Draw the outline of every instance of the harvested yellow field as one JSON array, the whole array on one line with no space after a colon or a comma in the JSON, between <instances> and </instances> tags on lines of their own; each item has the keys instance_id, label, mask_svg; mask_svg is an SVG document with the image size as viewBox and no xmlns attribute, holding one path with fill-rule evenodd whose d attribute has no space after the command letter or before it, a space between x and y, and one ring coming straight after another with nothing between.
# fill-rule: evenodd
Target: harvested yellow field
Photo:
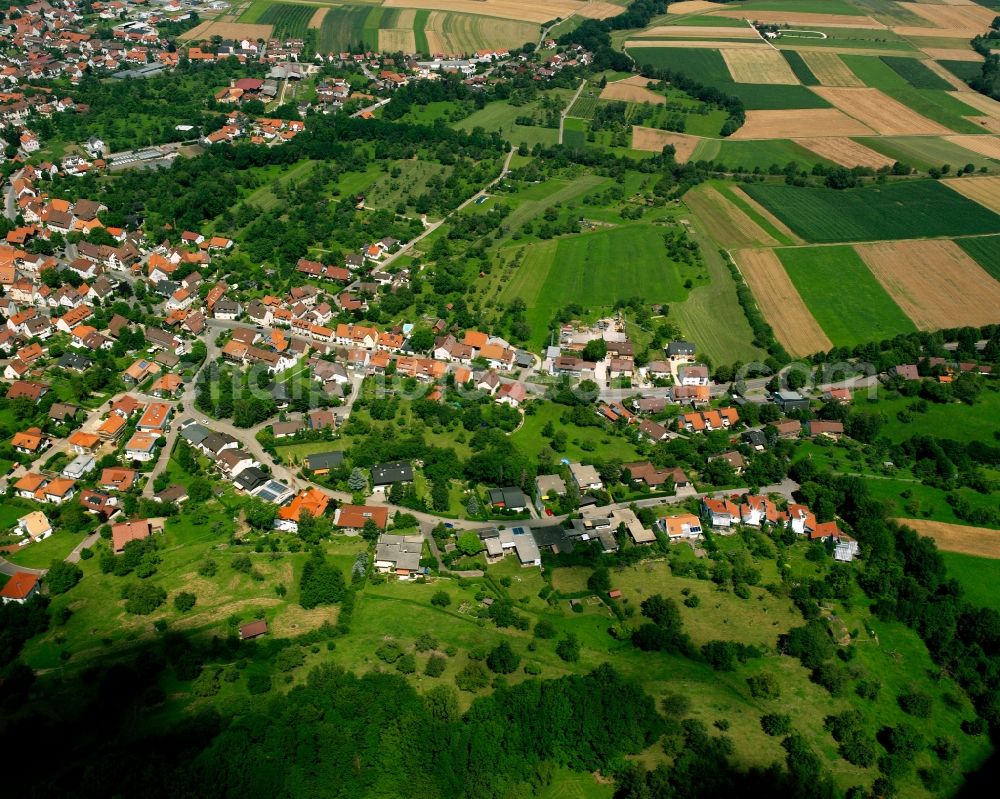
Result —
<instances>
[{"instance_id":1,"label":"harvested yellow field","mask_svg":"<svg viewBox=\"0 0 1000 799\"><path fill-rule=\"evenodd\" d=\"M741 187L733 186L730 193L738 198L781 233L786 236L795 244L803 244L806 243L783 222L769 210L747 194Z\"/></svg>"},{"instance_id":2,"label":"harvested yellow field","mask_svg":"<svg viewBox=\"0 0 1000 799\"><path fill-rule=\"evenodd\" d=\"M675 160L679 163L685 163L690 159L701 139L698 137L640 126L632 126L632 149L660 153L665 145L672 145L675 150Z\"/></svg>"},{"instance_id":3,"label":"harvested yellow field","mask_svg":"<svg viewBox=\"0 0 1000 799\"><path fill-rule=\"evenodd\" d=\"M966 197L995 212L1000 213L1000 177L996 176L989 177L969 177L944 181L945 185Z\"/></svg>"},{"instance_id":4,"label":"harvested yellow field","mask_svg":"<svg viewBox=\"0 0 1000 799\"><path fill-rule=\"evenodd\" d=\"M948 141L972 152L991 158L1000 160L1000 136L992 135L958 135L954 136L943 137Z\"/></svg>"},{"instance_id":5,"label":"harvested yellow field","mask_svg":"<svg viewBox=\"0 0 1000 799\"><path fill-rule=\"evenodd\" d=\"M984 129L987 132L1000 134L1000 118L989 116L964 116L963 118L975 124L981 125Z\"/></svg>"},{"instance_id":6,"label":"harvested yellow field","mask_svg":"<svg viewBox=\"0 0 1000 799\"><path fill-rule=\"evenodd\" d=\"M576 12L576 16L584 18L603 19L615 16L623 12L622 7L606 2L602 2L599 0L593 0L586 3Z\"/></svg>"},{"instance_id":7,"label":"harvested yellow field","mask_svg":"<svg viewBox=\"0 0 1000 799\"><path fill-rule=\"evenodd\" d=\"M404 9L400 11L394 27L402 29L412 29L416 20L417 9Z\"/></svg>"},{"instance_id":8,"label":"harvested yellow field","mask_svg":"<svg viewBox=\"0 0 1000 799\"><path fill-rule=\"evenodd\" d=\"M908 3L905 8L929 21L935 29L943 29L966 32L970 37L986 32L997 12L978 5L949 6L915 3Z\"/></svg>"},{"instance_id":9,"label":"harvested yellow field","mask_svg":"<svg viewBox=\"0 0 1000 799\"><path fill-rule=\"evenodd\" d=\"M814 91L835 106L869 126L881 135L901 135L948 134L953 132L938 123L924 117L878 90L871 88L852 88L814 87Z\"/></svg>"},{"instance_id":10,"label":"harvested yellow field","mask_svg":"<svg viewBox=\"0 0 1000 799\"><path fill-rule=\"evenodd\" d=\"M642 37L661 38L679 38L683 39L692 38L728 39L732 38L760 40L758 33L751 27L742 28L676 25L674 26L656 26L642 31L634 35Z\"/></svg>"},{"instance_id":11,"label":"harvested yellow field","mask_svg":"<svg viewBox=\"0 0 1000 799\"><path fill-rule=\"evenodd\" d=\"M625 80L608 83L601 92L600 99L607 100L617 100L629 102L657 104L666 104L665 96L646 88L646 84L652 82L640 76L633 76L639 78L639 82L633 82L631 78Z\"/></svg>"},{"instance_id":12,"label":"harvested yellow field","mask_svg":"<svg viewBox=\"0 0 1000 799\"><path fill-rule=\"evenodd\" d=\"M384 53L394 53L398 52L411 53L416 52L415 34L412 28L397 28L387 29L383 28L378 30L378 49Z\"/></svg>"},{"instance_id":13,"label":"harvested yellow field","mask_svg":"<svg viewBox=\"0 0 1000 799\"><path fill-rule=\"evenodd\" d=\"M188 41L206 41L217 35L225 39L270 39L272 31L272 25L216 21L206 21L182 34L179 38Z\"/></svg>"},{"instance_id":14,"label":"harvested yellow field","mask_svg":"<svg viewBox=\"0 0 1000 799\"><path fill-rule=\"evenodd\" d=\"M667 13L671 15L679 15L695 13L706 11L712 11L723 8L724 4L720 3L710 2L707 0L681 0L681 2L671 3L668 8Z\"/></svg>"},{"instance_id":15,"label":"harvested yellow field","mask_svg":"<svg viewBox=\"0 0 1000 799\"><path fill-rule=\"evenodd\" d=\"M779 243L759 226L752 218L713 187L705 186L688 192L684 198L691 210L701 219L712 238L727 247L744 247L758 245L775 246Z\"/></svg>"},{"instance_id":16,"label":"harvested yellow field","mask_svg":"<svg viewBox=\"0 0 1000 799\"><path fill-rule=\"evenodd\" d=\"M1000 558L1000 531L993 529L953 524L922 519L910 519L898 518L894 521L911 528L921 535L932 538L940 550L996 559Z\"/></svg>"},{"instance_id":17,"label":"harvested yellow field","mask_svg":"<svg viewBox=\"0 0 1000 799\"><path fill-rule=\"evenodd\" d=\"M782 84L786 85L799 83L787 62L779 51L769 48L741 49L732 50L725 48L720 51L733 78L738 83L761 84Z\"/></svg>"},{"instance_id":18,"label":"harvested yellow field","mask_svg":"<svg viewBox=\"0 0 1000 799\"><path fill-rule=\"evenodd\" d=\"M832 349L833 345L816 321L795 288L774 251L766 249L741 249L732 254L764 317L773 328L775 336L791 355L802 356Z\"/></svg>"},{"instance_id":19,"label":"harvested yellow field","mask_svg":"<svg viewBox=\"0 0 1000 799\"><path fill-rule=\"evenodd\" d=\"M384 7L440 10L480 15L523 22L542 23L558 17L566 18L580 11L587 4L573 0L548 0L543 4L526 0L385 0Z\"/></svg>"},{"instance_id":20,"label":"harvested yellow field","mask_svg":"<svg viewBox=\"0 0 1000 799\"><path fill-rule=\"evenodd\" d=\"M923 52L933 59L963 61L983 61L984 57L978 53L970 49L948 48L921 48Z\"/></svg>"},{"instance_id":21,"label":"harvested yellow field","mask_svg":"<svg viewBox=\"0 0 1000 799\"><path fill-rule=\"evenodd\" d=\"M845 87L861 87L865 85L850 69L847 65L835 52L806 51L801 53L802 58L822 86Z\"/></svg>"},{"instance_id":22,"label":"harvested yellow field","mask_svg":"<svg viewBox=\"0 0 1000 799\"><path fill-rule=\"evenodd\" d=\"M313 29L317 29L321 28L324 19L330 7L321 7L316 10L310 20L308 28Z\"/></svg>"},{"instance_id":23,"label":"harvested yellow field","mask_svg":"<svg viewBox=\"0 0 1000 799\"><path fill-rule=\"evenodd\" d=\"M445 53L451 55L472 54L482 47L484 42L489 41L493 47L516 47L527 41L536 39L538 35L538 24L510 19L495 19L482 16L457 14L441 11L431 11L424 27L431 53ZM415 9L405 13L417 14Z\"/></svg>"},{"instance_id":24,"label":"harvested yellow field","mask_svg":"<svg viewBox=\"0 0 1000 799\"><path fill-rule=\"evenodd\" d=\"M624 48L647 48L651 47L662 48L678 48L739 49L747 48L758 49L763 49L768 46L762 41L733 42L692 40L661 40L652 39L648 40L635 40L625 41Z\"/></svg>"},{"instance_id":25,"label":"harvested yellow field","mask_svg":"<svg viewBox=\"0 0 1000 799\"><path fill-rule=\"evenodd\" d=\"M735 140L790 138L807 138L823 136L858 136L871 135L874 131L837 108L825 108L821 109L777 110L751 110L746 112L746 123L729 138Z\"/></svg>"},{"instance_id":26,"label":"harvested yellow field","mask_svg":"<svg viewBox=\"0 0 1000 799\"><path fill-rule=\"evenodd\" d=\"M951 96L968 106L980 111L985 115L1000 119L1000 102L977 92L969 91L964 91L960 92L950 92Z\"/></svg>"},{"instance_id":27,"label":"harvested yellow field","mask_svg":"<svg viewBox=\"0 0 1000 799\"><path fill-rule=\"evenodd\" d=\"M799 139L795 142L823 157L839 165L851 168L857 166L867 167L878 169L884 166L892 166L894 160L849 138L843 137L818 137L816 138Z\"/></svg>"},{"instance_id":28,"label":"harvested yellow field","mask_svg":"<svg viewBox=\"0 0 1000 799\"><path fill-rule=\"evenodd\" d=\"M772 11L755 10L751 11L731 10L714 11L714 16L719 16L740 19L749 19L769 24L814 25L814 26L873 29L884 29L888 27L869 16L842 15L800 12Z\"/></svg>"},{"instance_id":29,"label":"harvested yellow field","mask_svg":"<svg viewBox=\"0 0 1000 799\"><path fill-rule=\"evenodd\" d=\"M964 325L980 326L1000 321L1000 284L987 274L976 262L951 240L936 239L883 242L855 245L855 249L877 279L907 316L922 330L936 330L950 327L959 322ZM1000 181L995 188L1000 190Z\"/></svg>"}]
</instances>

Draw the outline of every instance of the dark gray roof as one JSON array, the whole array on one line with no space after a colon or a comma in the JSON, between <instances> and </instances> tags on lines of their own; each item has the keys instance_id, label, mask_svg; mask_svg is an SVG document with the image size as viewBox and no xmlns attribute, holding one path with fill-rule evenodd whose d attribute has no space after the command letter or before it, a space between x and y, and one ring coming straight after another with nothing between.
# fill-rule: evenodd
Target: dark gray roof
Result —
<instances>
[{"instance_id":1,"label":"dark gray roof","mask_svg":"<svg viewBox=\"0 0 1000 799\"><path fill-rule=\"evenodd\" d=\"M66 352L58 361L57 364L60 368L69 369L74 369L80 371L86 370L93 363L90 359L78 354Z\"/></svg>"},{"instance_id":2,"label":"dark gray roof","mask_svg":"<svg viewBox=\"0 0 1000 799\"><path fill-rule=\"evenodd\" d=\"M679 340L681 341L673 341L669 342L667 349L668 354L672 356L677 355L693 355L695 352L695 345L689 342Z\"/></svg>"},{"instance_id":3,"label":"dark gray roof","mask_svg":"<svg viewBox=\"0 0 1000 799\"><path fill-rule=\"evenodd\" d=\"M244 490L251 491L267 482L269 476L264 471L257 467L251 466L241 471L238 476L234 479L234 483Z\"/></svg>"},{"instance_id":4,"label":"dark gray roof","mask_svg":"<svg viewBox=\"0 0 1000 799\"><path fill-rule=\"evenodd\" d=\"M341 451L332 451L321 453L315 453L307 456L306 460L307 466L310 470L325 469L336 467L342 463L344 458L344 453Z\"/></svg>"},{"instance_id":5,"label":"dark gray roof","mask_svg":"<svg viewBox=\"0 0 1000 799\"><path fill-rule=\"evenodd\" d=\"M388 485L399 482L411 482L413 479L413 471L411 465L405 461L397 461L374 465L371 470L373 479L373 486L380 486Z\"/></svg>"},{"instance_id":6,"label":"dark gray roof","mask_svg":"<svg viewBox=\"0 0 1000 799\"><path fill-rule=\"evenodd\" d=\"M201 442L202 447L214 454L219 452L224 447L233 443L238 443L236 439L228 434L211 431Z\"/></svg>"},{"instance_id":7,"label":"dark gray roof","mask_svg":"<svg viewBox=\"0 0 1000 799\"><path fill-rule=\"evenodd\" d=\"M192 422L182 427L181 434L187 442L193 445L200 445L204 440L212 431L197 422Z\"/></svg>"},{"instance_id":8,"label":"dark gray roof","mask_svg":"<svg viewBox=\"0 0 1000 799\"><path fill-rule=\"evenodd\" d=\"M502 505L507 508L519 508L528 506L530 504L527 498L521 489L516 487L505 487L503 488L493 488L489 490L490 503L494 505Z\"/></svg>"}]
</instances>

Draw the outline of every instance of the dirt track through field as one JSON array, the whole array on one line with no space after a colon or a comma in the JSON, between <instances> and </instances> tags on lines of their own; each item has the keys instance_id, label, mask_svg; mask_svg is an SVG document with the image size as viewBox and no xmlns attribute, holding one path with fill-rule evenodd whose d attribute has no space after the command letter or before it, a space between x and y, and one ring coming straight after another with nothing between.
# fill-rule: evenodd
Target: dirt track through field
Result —
<instances>
[{"instance_id":1,"label":"dirt track through field","mask_svg":"<svg viewBox=\"0 0 1000 799\"><path fill-rule=\"evenodd\" d=\"M898 518L894 520L902 525L909 526L921 535L932 538L940 550L996 559L1000 559L1000 530L946 523L921 519L910 519Z\"/></svg>"},{"instance_id":2,"label":"dirt track through field","mask_svg":"<svg viewBox=\"0 0 1000 799\"><path fill-rule=\"evenodd\" d=\"M987 177L966 177L943 181L945 185L966 197L995 212L1000 213L1000 177L995 176Z\"/></svg>"},{"instance_id":3,"label":"dirt track through field","mask_svg":"<svg viewBox=\"0 0 1000 799\"><path fill-rule=\"evenodd\" d=\"M546 0L544 4L528 0L385 0L383 7L391 8L427 9L475 14L519 21L538 23L546 22L557 17L566 18L583 9L586 4L572 0Z\"/></svg>"},{"instance_id":4,"label":"dirt track through field","mask_svg":"<svg viewBox=\"0 0 1000 799\"><path fill-rule=\"evenodd\" d=\"M959 91L955 92L949 92L950 95L964 104L979 111L988 116L995 118L1000 119L1000 102L974 91Z\"/></svg>"},{"instance_id":5,"label":"dirt track through field","mask_svg":"<svg viewBox=\"0 0 1000 799\"><path fill-rule=\"evenodd\" d=\"M955 136L944 137L944 139L965 149L987 157L1000 160L1000 136L992 135L959 135Z\"/></svg>"},{"instance_id":6,"label":"dirt track through field","mask_svg":"<svg viewBox=\"0 0 1000 799\"><path fill-rule=\"evenodd\" d=\"M922 330L937 330L961 325L982 326L1000 321L1000 285L953 241L944 239L856 244L855 248L872 273L907 316Z\"/></svg>"},{"instance_id":7,"label":"dirt track through field","mask_svg":"<svg viewBox=\"0 0 1000 799\"><path fill-rule=\"evenodd\" d=\"M947 29L966 33L970 38L987 30L997 12L978 5L947 6L918 3L907 3L905 7L909 10L929 21L935 29Z\"/></svg>"},{"instance_id":8,"label":"dirt track through field","mask_svg":"<svg viewBox=\"0 0 1000 799\"><path fill-rule=\"evenodd\" d=\"M180 39L188 41L201 41L208 40L217 35L225 39L239 39L246 38L252 40L260 38L267 40L271 38L273 25L214 21L206 21L180 35Z\"/></svg>"},{"instance_id":9,"label":"dirt track through field","mask_svg":"<svg viewBox=\"0 0 1000 799\"><path fill-rule=\"evenodd\" d=\"M641 78L641 83L631 82L631 78L624 81L608 83L600 94L600 100L618 100L628 102L659 104L666 104L666 96L646 88L645 84L649 83L649 79Z\"/></svg>"},{"instance_id":10,"label":"dirt track through field","mask_svg":"<svg viewBox=\"0 0 1000 799\"><path fill-rule=\"evenodd\" d=\"M679 163L685 163L690 159L697 146L702 140L698 137L640 126L632 126L632 149L660 153L665 145L673 145L675 149L675 160Z\"/></svg>"},{"instance_id":11,"label":"dirt track through field","mask_svg":"<svg viewBox=\"0 0 1000 799\"><path fill-rule=\"evenodd\" d=\"M742 28L676 25L674 26L655 26L634 35L653 38L705 38L718 39L741 38L759 40L759 34L751 27Z\"/></svg>"},{"instance_id":12,"label":"dirt track through field","mask_svg":"<svg viewBox=\"0 0 1000 799\"><path fill-rule=\"evenodd\" d=\"M984 61L984 57L980 54L974 51L965 49L945 48L922 48L922 52L934 59L944 60L967 61L976 61L980 62Z\"/></svg>"},{"instance_id":13,"label":"dirt track through field","mask_svg":"<svg viewBox=\"0 0 1000 799\"><path fill-rule=\"evenodd\" d=\"M953 132L941 125L924 117L876 89L868 88L838 88L822 87L814 87L815 92L838 108L872 128L881 135L949 134Z\"/></svg>"},{"instance_id":14,"label":"dirt track through field","mask_svg":"<svg viewBox=\"0 0 1000 799\"><path fill-rule=\"evenodd\" d=\"M748 11L728 9L714 12L714 16L726 17L740 19L748 18L762 23L782 25L786 23L797 26L815 26L872 29L883 29L887 27L870 16L827 14L787 11L768 11L758 10Z\"/></svg>"},{"instance_id":15,"label":"dirt track through field","mask_svg":"<svg viewBox=\"0 0 1000 799\"><path fill-rule=\"evenodd\" d=\"M725 197L715 187L705 186L688 192L683 199L702 221L713 239L728 247L743 247L755 245L774 246L779 243L765 231L748 215Z\"/></svg>"},{"instance_id":16,"label":"dirt track through field","mask_svg":"<svg viewBox=\"0 0 1000 799\"><path fill-rule=\"evenodd\" d=\"M761 217L771 224L774 228L784 235L795 244L805 244L804 240L796 234L783 222L769 210L750 196L741 188L734 186L730 188L731 193L740 199L755 212Z\"/></svg>"},{"instance_id":17,"label":"dirt track through field","mask_svg":"<svg viewBox=\"0 0 1000 799\"><path fill-rule=\"evenodd\" d=\"M832 349L832 343L820 327L796 290L782 264L773 250L755 249L741 249L732 254L762 313L773 329L776 337L791 355L802 356Z\"/></svg>"},{"instance_id":18,"label":"dirt track through field","mask_svg":"<svg viewBox=\"0 0 1000 799\"><path fill-rule=\"evenodd\" d=\"M667 11L668 15L681 15L706 11L712 11L723 8L725 4L712 2L708 0L680 0L682 1L670 4Z\"/></svg>"},{"instance_id":19,"label":"dirt track through field","mask_svg":"<svg viewBox=\"0 0 1000 799\"><path fill-rule=\"evenodd\" d=\"M743 42L731 41L679 40L658 40L654 39L646 40L628 40L624 44L625 49L638 48L683 48L718 49L739 49L748 48L758 50L766 48L766 44L761 40Z\"/></svg>"},{"instance_id":20,"label":"dirt track through field","mask_svg":"<svg viewBox=\"0 0 1000 799\"><path fill-rule=\"evenodd\" d=\"M737 83L794 85L800 83L779 51L770 48L744 49L734 49L725 48L720 51L733 78Z\"/></svg>"},{"instance_id":21,"label":"dirt track through field","mask_svg":"<svg viewBox=\"0 0 1000 799\"><path fill-rule=\"evenodd\" d=\"M330 7L321 7L316 10L310 20L307 28L314 29L321 29L323 21Z\"/></svg>"},{"instance_id":22,"label":"dirt track through field","mask_svg":"<svg viewBox=\"0 0 1000 799\"><path fill-rule=\"evenodd\" d=\"M801 52L801 56L822 86L843 87L861 87L865 85L850 69L847 65L836 53L812 51Z\"/></svg>"},{"instance_id":23,"label":"dirt track through field","mask_svg":"<svg viewBox=\"0 0 1000 799\"><path fill-rule=\"evenodd\" d=\"M851 168L857 166L870 167L876 169L886 166L891 166L895 160L846 137L818 137L816 138L798 139L796 142L817 154L839 165Z\"/></svg>"},{"instance_id":24,"label":"dirt track through field","mask_svg":"<svg viewBox=\"0 0 1000 799\"><path fill-rule=\"evenodd\" d=\"M600 2L600 0L594 0L591 2L587 2L575 12L576 16L583 18L599 19L603 19L621 14L623 10L621 6L606 2Z\"/></svg>"},{"instance_id":25,"label":"dirt track through field","mask_svg":"<svg viewBox=\"0 0 1000 799\"><path fill-rule=\"evenodd\" d=\"M785 110L751 110L746 112L746 123L729 138L733 140L770 139L777 138L805 138L821 136L859 136L872 135L875 131L836 108Z\"/></svg>"}]
</instances>

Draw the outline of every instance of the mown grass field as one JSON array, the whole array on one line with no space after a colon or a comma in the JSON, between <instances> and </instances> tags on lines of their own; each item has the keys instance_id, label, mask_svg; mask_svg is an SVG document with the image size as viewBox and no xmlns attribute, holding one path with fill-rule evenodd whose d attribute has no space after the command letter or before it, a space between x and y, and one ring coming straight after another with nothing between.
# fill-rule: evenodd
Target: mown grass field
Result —
<instances>
[{"instance_id":1,"label":"mown grass field","mask_svg":"<svg viewBox=\"0 0 1000 799\"><path fill-rule=\"evenodd\" d=\"M795 75L804 85L809 86L819 85L819 81L804 60L799 52L791 50L782 50L782 55Z\"/></svg>"},{"instance_id":2,"label":"mown grass field","mask_svg":"<svg viewBox=\"0 0 1000 799\"><path fill-rule=\"evenodd\" d=\"M837 191L825 188L799 188L774 184L751 184L744 187L746 192L771 211L806 241L817 243L884 240L993 233L1000 229L1000 217L975 203L958 195L936 181L921 180Z\"/></svg>"},{"instance_id":3,"label":"mown grass field","mask_svg":"<svg viewBox=\"0 0 1000 799\"><path fill-rule=\"evenodd\" d=\"M882 56L881 60L908 83L912 87L920 89L952 90L952 85L935 73L919 60L914 58L887 56Z\"/></svg>"},{"instance_id":4,"label":"mown grass field","mask_svg":"<svg viewBox=\"0 0 1000 799\"><path fill-rule=\"evenodd\" d=\"M878 282L852 247L844 246L783 248L775 251L798 292L820 326L836 346L852 346L866 342L887 339L899 333L912 332L917 329Z\"/></svg>"},{"instance_id":5,"label":"mown grass field","mask_svg":"<svg viewBox=\"0 0 1000 799\"><path fill-rule=\"evenodd\" d=\"M864 406L883 413L886 420L881 433L895 443L918 434L928 435L965 442L976 441L991 442L996 428L996 420L1000 418L1000 390L991 384L981 393L975 405L929 403L926 413L912 413L910 422L899 421L897 412L904 409L914 401L905 397L880 399L874 404L865 401Z\"/></svg>"},{"instance_id":6,"label":"mown grass field","mask_svg":"<svg viewBox=\"0 0 1000 799\"><path fill-rule=\"evenodd\" d=\"M965 239L957 239L956 243L994 278L1000 281L1000 235L994 236Z\"/></svg>"},{"instance_id":7,"label":"mown grass field","mask_svg":"<svg viewBox=\"0 0 1000 799\"><path fill-rule=\"evenodd\" d=\"M697 146L691 160L709 160L729 167L736 171L754 172L755 167L765 171L774 164L783 167L792 161L804 168L809 169L818 164L831 167L831 162L812 151L791 140L774 139L737 141L725 139L715 139L700 142Z\"/></svg>"},{"instance_id":8,"label":"mown grass field","mask_svg":"<svg viewBox=\"0 0 1000 799\"><path fill-rule=\"evenodd\" d=\"M1000 594L997 590L997 586L1000 582L1000 560L978 557L959 553L941 552L950 576L958 580L965 592L965 598L974 605L991 608L1000 612Z\"/></svg>"},{"instance_id":9,"label":"mown grass field","mask_svg":"<svg viewBox=\"0 0 1000 799\"><path fill-rule=\"evenodd\" d=\"M593 460L594 458L617 459L627 462L639 458L636 448L628 441L620 436L611 434L599 427L581 427L571 424L562 424L561 417L564 409L552 403L544 403L535 414L526 416L522 427L512 434L511 439L519 449L534 458L544 448L549 446L549 442L540 432L550 420L558 430L564 430L568 437L566 451L559 455L574 460Z\"/></svg>"},{"instance_id":10,"label":"mown grass field","mask_svg":"<svg viewBox=\"0 0 1000 799\"><path fill-rule=\"evenodd\" d=\"M529 321L535 334L544 338L549 323L557 310L571 303L578 303L588 310L609 309L619 300L640 296L649 302L679 302L686 296L676 264L666 258L661 231L648 225L628 225L529 245L515 278L502 290L501 297L505 302L519 296L527 304Z\"/></svg>"},{"instance_id":11,"label":"mown grass field","mask_svg":"<svg viewBox=\"0 0 1000 799\"><path fill-rule=\"evenodd\" d=\"M1000 167L1000 162L972 151L941 138L929 136L903 136L899 137L861 137L855 138L859 143L911 167L925 171L931 168L939 168L945 164L951 164L953 168L970 163L977 169L984 167L994 172Z\"/></svg>"}]
</instances>

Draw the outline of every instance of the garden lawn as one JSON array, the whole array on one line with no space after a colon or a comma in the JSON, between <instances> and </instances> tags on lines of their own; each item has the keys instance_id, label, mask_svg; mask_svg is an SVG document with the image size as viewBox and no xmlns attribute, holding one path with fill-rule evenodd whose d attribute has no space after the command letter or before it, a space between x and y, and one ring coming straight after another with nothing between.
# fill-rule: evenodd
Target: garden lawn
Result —
<instances>
[{"instance_id":1,"label":"garden lawn","mask_svg":"<svg viewBox=\"0 0 1000 799\"><path fill-rule=\"evenodd\" d=\"M572 424L566 425L560 420L565 408L554 403L547 402L539 405L536 413L527 415L521 428L510 436L519 449L533 459L542 449L549 446L550 441L542 436L541 429L551 420L557 430L565 430L568 439L566 451L556 454L574 461L616 459L628 462L640 459L637 450L629 441L602 427L580 427Z\"/></svg>"},{"instance_id":2,"label":"garden lawn","mask_svg":"<svg viewBox=\"0 0 1000 799\"><path fill-rule=\"evenodd\" d=\"M932 180L921 180L842 190L769 184L748 184L743 189L770 210L806 241L820 243L890 240L927 237L993 233L1000 229L1000 216Z\"/></svg>"},{"instance_id":3,"label":"garden lawn","mask_svg":"<svg viewBox=\"0 0 1000 799\"><path fill-rule=\"evenodd\" d=\"M847 246L782 248L775 251L800 295L818 323L835 346L852 346L866 342L888 339L899 333L913 332L917 329L878 282L853 248Z\"/></svg>"},{"instance_id":4,"label":"garden lawn","mask_svg":"<svg viewBox=\"0 0 1000 799\"><path fill-rule=\"evenodd\" d=\"M990 608L1000 613L1000 593L995 589L1000 582L1000 560L978 557L961 553L941 552L947 568L949 576L958 580L965 592L965 598L974 605Z\"/></svg>"},{"instance_id":5,"label":"garden lawn","mask_svg":"<svg viewBox=\"0 0 1000 799\"><path fill-rule=\"evenodd\" d=\"M915 399L902 397L889 399L881 399L873 404L859 398L855 403L857 407L880 411L885 416L886 422L880 433L895 443L902 441L914 435L927 435L964 442L977 441L989 442L994 440L993 436L1000 418L1000 391L992 385L981 393L975 405L930 403L926 413L912 413L912 422L902 422L897 417L897 413L913 403Z\"/></svg>"},{"instance_id":6,"label":"garden lawn","mask_svg":"<svg viewBox=\"0 0 1000 799\"><path fill-rule=\"evenodd\" d=\"M17 551L4 556L8 560L17 565L35 569L48 568L53 560L63 560L83 538L83 535L72 535L68 532L60 531L41 541L28 544Z\"/></svg>"}]
</instances>

